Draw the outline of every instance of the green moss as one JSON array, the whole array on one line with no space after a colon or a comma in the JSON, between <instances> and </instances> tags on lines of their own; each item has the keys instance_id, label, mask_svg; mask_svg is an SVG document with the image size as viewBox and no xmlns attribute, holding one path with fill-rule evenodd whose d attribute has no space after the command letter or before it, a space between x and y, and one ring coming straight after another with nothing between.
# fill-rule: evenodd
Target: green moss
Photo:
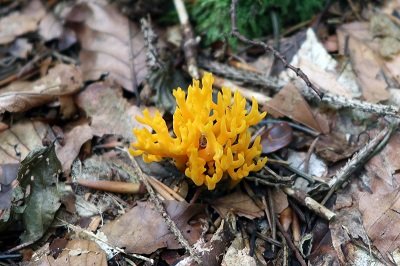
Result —
<instances>
[{"instance_id":1,"label":"green moss","mask_svg":"<svg viewBox=\"0 0 400 266\"><path fill-rule=\"evenodd\" d=\"M288 25L292 25L311 18L316 12L322 8L324 0L239 0L237 10L237 25L240 32L247 37L251 38L255 38L267 35L273 32L271 16L271 12L275 12L278 16L280 23L279 27L284 27ZM193 22L197 33L203 36L203 44L208 45L218 40L223 40L227 38L231 45L235 46L235 40L229 36L231 30L230 11L231 0L197 0L194 2L187 4L190 13L190 17Z\"/></svg>"}]
</instances>

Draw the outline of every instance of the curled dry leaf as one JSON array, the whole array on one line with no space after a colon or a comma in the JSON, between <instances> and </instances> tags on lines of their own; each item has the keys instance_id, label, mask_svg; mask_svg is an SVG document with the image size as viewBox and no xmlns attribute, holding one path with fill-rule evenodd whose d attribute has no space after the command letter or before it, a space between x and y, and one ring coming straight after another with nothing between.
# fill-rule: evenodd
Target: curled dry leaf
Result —
<instances>
[{"instance_id":1,"label":"curled dry leaf","mask_svg":"<svg viewBox=\"0 0 400 266\"><path fill-rule=\"evenodd\" d=\"M35 31L38 27L38 22L42 19L46 12L45 9L40 0L34 0L32 1L28 1L26 5L21 12L14 12L0 19L0 44L6 44L11 42L18 36L22 35L26 33Z\"/></svg>"},{"instance_id":2,"label":"curled dry leaf","mask_svg":"<svg viewBox=\"0 0 400 266\"><path fill-rule=\"evenodd\" d=\"M73 128L68 132L64 136L63 142L66 143L62 146L56 146L56 153L62 164L63 171L67 174L70 172L72 163L78 155L82 146L86 141L90 140L93 136L92 131L89 125L85 123L86 124L79 125Z\"/></svg>"},{"instance_id":3,"label":"curled dry leaf","mask_svg":"<svg viewBox=\"0 0 400 266\"><path fill-rule=\"evenodd\" d=\"M271 153L276 151L289 145L291 141L293 136L293 132L292 129L289 124L285 122L282 122L277 124L273 124L268 128L261 134L261 141L263 152L264 153Z\"/></svg>"},{"instance_id":4,"label":"curled dry leaf","mask_svg":"<svg viewBox=\"0 0 400 266\"><path fill-rule=\"evenodd\" d=\"M337 132L333 132L326 135L321 135L318 140L315 146L315 151L317 155L328 162L334 163L347 158L351 157L360 147L360 145L353 145L348 141L346 140L345 135Z\"/></svg>"},{"instance_id":5,"label":"curled dry leaf","mask_svg":"<svg viewBox=\"0 0 400 266\"><path fill-rule=\"evenodd\" d=\"M57 64L54 68L50 69L48 74L35 82L15 82L0 91L0 114L6 111L11 112L22 112L49 102L56 100L58 96L69 95L74 93L83 85L82 77L80 69L76 66L63 64Z\"/></svg>"},{"instance_id":6,"label":"curled dry leaf","mask_svg":"<svg viewBox=\"0 0 400 266\"><path fill-rule=\"evenodd\" d=\"M67 16L67 21L71 27L77 34L82 49L80 53L80 59L85 80L96 80L103 74L107 73L122 86L129 91L136 92L138 85L143 81L147 74L147 69L143 34L138 26L132 23L112 6L103 6L95 2L88 2L75 5Z\"/></svg>"},{"instance_id":7,"label":"curled dry leaf","mask_svg":"<svg viewBox=\"0 0 400 266\"><path fill-rule=\"evenodd\" d=\"M149 254L160 248L166 247L169 249L177 249L181 248L174 234L170 232L161 214L157 212L154 206L150 201L145 202L140 202L132 209L117 219L104 226L101 231L106 235L110 244L120 247L126 247L125 251L134 253ZM202 231L201 227L193 223L187 223L196 215L201 214L204 210L204 206L197 204L189 204L185 202L171 201L164 201L166 211L181 231L190 244L194 244L200 237Z\"/></svg>"}]
</instances>

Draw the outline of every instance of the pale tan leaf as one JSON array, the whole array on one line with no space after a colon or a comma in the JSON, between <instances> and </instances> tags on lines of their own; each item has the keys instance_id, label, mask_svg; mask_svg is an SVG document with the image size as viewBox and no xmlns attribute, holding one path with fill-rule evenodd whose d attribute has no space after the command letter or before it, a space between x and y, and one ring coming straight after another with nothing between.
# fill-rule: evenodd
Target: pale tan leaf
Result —
<instances>
[{"instance_id":1,"label":"pale tan leaf","mask_svg":"<svg viewBox=\"0 0 400 266\"><path fill-rule=\"evenodd\" d=\"M117 88L111 89L106 83L100 82L97 83L93 83L77 96L77 105L85 111L87 115L91 117L92 121L91 123L92 133L97 136L102 136L105 134L115 134L120 135L129 140L133 140L134 137L132 133L132 129L138 127L144 127L136 121L135 116L141 116L141 110L136 106L129 104L122 96L121 90Z\"/></svg>"},{"instance_id":2,"label":"pale tan leaf","mask_svg":"<svg viewBox=\"0 0 400 266\"><path fill-rule=\"evenodd\" d=\"M91 129L89 125L85 123L86 124L79 125L73 128L68 132L64 136L64 142L65 142L64 146L56 146L56 152L57 156L62 164L63 172L69 173L72 163L76 158L80 150L82 145L93 137Z\"/></svg>"},{"instance_id":3,"label":"pale tan leaf","mask_svg":"<svg viewBox=\"0 0 400 266\"><path fill-rule=\"evenodd\" d=\"M130 91L136 91L138 85L143 81L147 74L146 59L143 35L138 25L132 23L112 6L103 6L94 2L89 2L75 5L67 16L67 20L77 35L82 48L80 55L80 59L85 80L94 80L99 78L101 74L109 73L111 78L115 80L126 89Z\"/></svg>"},{"instance_id":4,"label":"pale tan leaf","mask_svg":"<svg viewBox=\"0 0 400 266\"><path fill-rule=\"evenodd\" d=\"M15 82L0 91L0 114L6 111L11 112L21 112L48 103L57 99L57 96L68 95L75 93L83 84L80 69L77 67L72 65L58 64L54 68L50 69L48 74L40 79L33 82Z\"/></svg>"},{"instance_id":5,"label":"pale tan leaf","mask_svg":"<svg viewBox=\"0 0 400 266\"><path fill-rule=\"evenodd\" d=\"M383 63L381 60L368 46L354 38L350 38L348 42L348 50L357 79L359 85L362 91L363 96L368 102L376 103L387 100L389 97L389 93L387 90L388 86L382 73L382 67Z\"/></svg>"},{"instance_id":6,"label":"pale tan leaf","mask_svg":"<svg viewBox=\"0 0 400 266\"><path fill-rule=\"evenodd\" d=\"M34 265L47 266L66 266L75 265L90 266L94 265L103 266L107 266L107 260L105 252L93 241L82 239L74 239L70 240L60 255L56 259L51 255L43 256L38 262L32 261L26 265L32 266Z\"/></svg>"},{"instance_id":7,"label":"pale tan leaf","mask_svg":"<svg viewBox=\"0 0 400 266\"><path fill-rule=\"evenodd\" d=\"M22 121L15 124L10 128L4 131L0 135L0 164L11 163L19 163L21 159L25 158L28 153L33 149L39 146L42 146L42 140L46 134L47 130L49 130L48 126L40 122L35 122L25 120L27 121Z\"/></svg>"},{"instance_id":8,"label":"pale tan leaf","mask_svg":"<svg viewBox=\"0 0 400 266\"><path fill-rule=\"evenodd\" d=\"M35 0L31 1L28 1L28 3L21 12L15 12L11 13L4 17L0 19L0 44L6 44L11 42L18 36L22 35L26 33L35 31L38 27L38 23L45 14L45 9L40 0Z\"/></svg>"}]
</instances>

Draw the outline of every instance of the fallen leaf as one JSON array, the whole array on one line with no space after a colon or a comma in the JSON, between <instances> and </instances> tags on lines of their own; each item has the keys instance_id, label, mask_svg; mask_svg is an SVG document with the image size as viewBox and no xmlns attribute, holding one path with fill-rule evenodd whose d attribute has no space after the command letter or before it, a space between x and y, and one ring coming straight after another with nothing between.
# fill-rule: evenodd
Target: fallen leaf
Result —
<instances>
[{"instance_id":1,"label":"fallen leaf","mask_svg":"<svg viewBox=\"0 0 400 266\"><path fill-rule=\"evenodd\" d=\"M61 164L56 155L55 150L55 146L51 145L50 147L38 148L29 153L21 163L18 173L18 180L25 195L25 208L22 217L25 230L20 237L23 242L35 241L41 237L47 230L53 220L55 214L61 205L60 200L60 194L58 190L58 176L61 172Z\"/></svg>"},{"instance_id":2,"label":"fallen leaf","mask_svg":"<svg viewBox=\"0 0 400 266\"><path fill-rule=\"evenodd\" d=\"M11 204L12 196L12 183L17 177L18 170L19 166L19 164L2 164L4 165L0 165L0 210L2 210L10 208Z\"/></svg>"},{"instance_id":3,"label":"fallen leaf","mask_svg":"<svg viewBox=\"0 0 400 266\"><path fill-rule=\"evenodd\" d=\"M80 69L73 65L57 64L54 68L50 69L48 74L35 82L14 82L0 91L0 114L6 111L11 112L21 112L48 103L57 99L57 96L68 95L75 93L83 84Z\"/></svg>"},{"instance_id":4,"label":"fallen leaf","mask_svg":"<svg viewBox=\"0 0 400 266\"><path fill-rule=\"evenodd\" d=\"M41 122L36 121L32 121L24 120L26 121L21 121L15 124L10 128L6 130L0 134L0 164L14 163L18 163L24 158L25 158L30 151L39 146L42 146L42 139L45 137L46 133L49 129L49 127Z\"/></svg>"},{"instance_id":5,"label":"fallen leaf","mask_svg":"<svg viewBox=\"0 0 400 266\"><path fill-rule=\"evenodd\" d=\"M30 32L37 30L39 22L46 12L44 7L40 0L34 0L32 1L28 1L26 5L21 12L16 11L9 14L5 16L0 19L0 44L6 44L12 42L16 37L24 34Z\"/></svg>"},{"instance_id":6,"label":"fallen leaf","mask_svg":"<svg viewBox=\"0 0 400 266\"><path fill-rule=\"evenodd\" d=\"M347 254L345 256L343 248L345 244L351 243L352 239L361 239L368 246L369 240L362 224L362 219L361 214L357 207L357 199L351 199L351 195L357 193L358 189L355 187L349 186L346 190L339 193L338 197L349 197L352 202L351 206L335 210L336 216L334 220L330 222L329 227L331 231L332 244L341 263L345 265L348 261L346 260Z\"/></svg>"},{"instance_id":7,"label":"fallen leaf","mask_svg":"<svg viewBox=\"0 0 400 266\"><path fill-rule=\"evenodd\" d=\"M73 128L68 132L64 136L64 146L57 146L56 151L57 155L61 162L63 171L67 174L70 172L72 163L76 158L79 153L82 146L86 141L90 140L93 136L92 131L89 125L85 123L86 124L79 125Z\"/></svg>"},{"instance_id":8,"label":"fallen leaf","mask_svg":"<svg viewBox=\"0 0 400 266\"><path fill-rule=\"evenodd\" d=\"M142 33L137 25L132 23L112 6L103 6L95 2L85 2L87 3L78 4L73 7L66 19L77 34L82 49L80 53L80 59L85 80L96 80L105 73L110 73L110 76L126 89L133 92L137 92L137 86L143 81L147 74L146 57L145 53L144 38Z\"/></svg>"},{"instance_id":9,"label":"fallen leaf","mask_svg":"<svg viewBox=\"0 0 400 266\"><path fill-rule=\"evenodd\" d=\"M273 124L261 133L261 141L262 149L263 153L271 153L276 151L289 145L292 139L293 135L293 131L289 124L285 122L280 122L282 123Z\"/></svg>"},{"instance_id":10,"label":"fallen leaf","mask_svg":"<svg viewBox=\"0 0 400 266\"><path fill-rule=\"evenodd\" d=\"M161 214L156 211L154 206L150 201L140 202L133 208L117 219L104 226L101 230L107 237L110 244L120 247L126 247L125 251L130 253L149 254L160 248L177 249L182 248L177 241L175 235L170 232ZM196 226L187 222L191 219L204 211L204 206L196 204L189 204L185 202L171 201L164 201L166 211L181 231L190 244L194 244L200 237L202 231L201 226Z\"/></svg>"},{"instance_id":11,"label":"fallen leaf","mask_svg":"<svg viewBox=\"0 0 400 266\"><path fill-rule=\"evenodd\" d=\"M140 109L136 106L130 105L122 96L121 91L116 88L112 89L105 83L101 82L90 84L83 92L81 92L77 97L76 101L77 105L85 111L87 115L91 117L92 121L90 125L93 134L97 136L102 136L105 134L115 134L123 136L126 140L133 140L134 137L132 133L132 129L138 127L144 127L136 121L135 116L141 115Z\"/></svg>"},{"instance_id":12,"label":"fallen leaf","mask_svg":"<svg viewBox=\"0 0 400 266\"><path fill-rule=\"evenodd\" d=\"M339 53L343 55L348 55L348 41L354 39L354 46L361 42L363 46L367 46L372 52L368 52L366 58L368 64L371 59L370 54L374 53L374 58L378 58L378 62L373 62L371 63L374 68L372 74L366 73L362 73L371 77L377 72L376 68L373 64L379 63L381 73L377 74L383 75L388 84L397 84L396 88L400 83L400 69L398 68L398 64L400 59L400 55L395 56L391 59L383 60L379 55L382 44L380 43L379 38L375 38L370 30L370 25L366 22L354 22L346 24L339 27L337 31L339 47ZM357 47L353 48L357 50ZM364 47L363 50L367 50Z\"/></svg>"},{"instance_id":13,"label":"fallen leaf","mask_svg":"<svg viewBox=\"0 0 400 266\"><path fill-rule=\"evenodd\" d=\"M345 136L337 132L333 132L327 135L321 135L318 140L315 146L315 153L320 157L326 161L332 163L334 163L347 158L351 157L355 152L361 148L359 145L353 145L348 141L346 140Z\"/></svg>"},{"instance_id":14,"label":"fallen leaf","mask_svg":"<svg viewBox=\"0 0 400 266\"><path fill-rule=\"evenodd\" d=\"M280 90L271 100L267 102L265 106L268 113L272 114L274 116L286 116L290 118L319 132L323 132L321 127L315 118L308 104L298 90L292 83L288 83L285 87Z\"/></svg>"},{"instance_id":15,"label":"fallen leaf","mask_svg":"<svg viewBox=\"0 0 400 266\"><path fill-rule=\"evenodd\" d=\"M362 221L366 232L373 246L375 246L388 262L400 245L400 240L398 236L400 235L400 172L400 157L398 152L400 148L400 133L396 132L391 138L383 150L368 161L365 167L367 171L367 175L370 179L370 191L362 192L358 192L359 202L359 209L362 215Z\"/></svg>"},{"instance_id":16,"label":"fallen leaf","mask_svg":"<svg viewBox=\"0 0 400 266\"><path fill-rule=\"evenodd\" d=\"M39 34L45 41L49 41L51 40L60 38L62 34L64 29L62 24L56 17L53 13L47 13L44 17L40 22L39 27Z\"/></svg>"},{"instance_id":17,"label":"fallen leaf","mask_svg":"<svg viewBox=\"0 0 400 266\"><path fill-rule=\"evenodd\" d=\"M104 251L93 241L82 239L74 239L69 241L61 253L55 260L53 256L44 256L37 262L32 261L26 265L31 266L36 265L47 266L63 266L74 265L91 266L93 265L104 266L108 265L106 255Z\"/></svg>"},{"instance_id":18,"label":"fallen leaf","mask_svg":"<svg viewBox=\"0 0 400 266\"><path fill-rule=\"evenodd\" d=\"M376 103L387 100L389 97L389 93L387 90L388 85L385 80L382 69L383 63L380 58L376 56L374 52L366 45L362 42L354 38L350 38L348 41L348 50L349 54L352 64L354 70L356 74L356 78L360 87L362 91L363 96L368 102Z\"/></svg>"},{"instance_id":19,"label":"fallen leaf","mask_svg":"<svg viewBox=\"0 0 400 266\"><path fill-rule=\"evenodd\" d=\"M307 75L309 79L314 85L332 93L350 98L359 96L359 88L355 80L355 76L351 68L347 67L340 69L336 60L330 55L319 41L313 29L309 28L307 31L306 40L301 45L296 54L290 62L293 65L299 68ZM290 70L286 70L281 73L279 77L282 81L293 82L300 88L302 88L306 86L302 80L296 78L296 73Z\"/></svg>"},{"instance_id":20,"label":"fallen leaf","mask_svg":"<svg viewBox=\"0 0 400 266\"><path fill-rule=\"evenodd\" d=\"M26 38L19 38L15 40L15 41L11 46L8 51L10 54L17 58L23 59L27 59L28 55L31 53L33 46Z\"/></svg>"},{"instance_id":21,"label":"fallen leaf","mask_svg":"<svg viewBox=\"0 0 400 266\"><path fill-rule=\"evenodd\" d=\"M233 212L239 216L242 216L251 219L259 218L264 216L264 211L254 203L254 201L246 194L241 191L235 191L235 192L223 197L217 199L213 202L212 207L218 212L221 217L226 217L229 212Z\"/></svg>"}]
</instances>

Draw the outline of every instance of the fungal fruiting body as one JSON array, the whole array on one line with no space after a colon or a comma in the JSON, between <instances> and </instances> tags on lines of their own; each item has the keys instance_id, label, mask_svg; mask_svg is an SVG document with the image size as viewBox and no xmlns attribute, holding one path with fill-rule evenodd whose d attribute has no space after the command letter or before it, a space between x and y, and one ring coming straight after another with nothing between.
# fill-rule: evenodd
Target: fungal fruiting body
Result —
<instances>
[{"instance_id":1,"label":"fungal fruiting body","mask_svg":"<svg viewBox=\"0 0 400 266\"><path fill-rule=\"evenodd\" d=\"M229 176L235 184L252 171L258 171L267 163L267 157L260 158L262 147L260 143L260 136L256 137L252 143L249 127L257 124L266 116L265 112L259 114L257 101L253 97L250 111L246 111L246 99L237 91L233 94L229 88L224 88L218 93L216 102L213 101L212 88L214 80L212 74L206 73L202 79L201 86L199 80L194 80L192 85L188 89L187 94L180 88L173 91L177 106L173 116L173 135L169 131L167 125L160 112L156 111L155 115L151 115L147 108L143 112L143 116L135 118L140 122L150 127L152 131L146 128L132 129L137 141L131 144L130 152L134 156L142 155L145 162L155 162L167 158L172 158L178 169L182 170L197 186L206 185L209 190L213 190L218 182L225 176Z\"/></svg>"}]
</instances>

